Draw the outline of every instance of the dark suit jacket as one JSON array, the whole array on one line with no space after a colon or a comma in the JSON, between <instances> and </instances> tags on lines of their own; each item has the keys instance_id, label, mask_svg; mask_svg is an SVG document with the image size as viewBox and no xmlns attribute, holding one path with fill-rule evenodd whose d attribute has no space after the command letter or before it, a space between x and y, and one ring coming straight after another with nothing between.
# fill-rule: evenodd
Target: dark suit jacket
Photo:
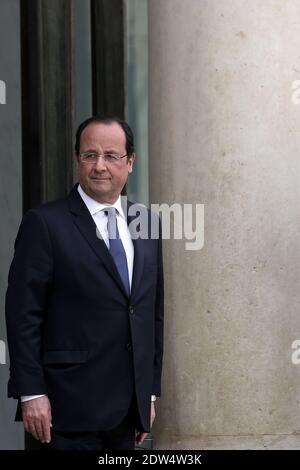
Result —
<instances>
[{"instance_id":1,"label":"dark suit jacket","mask_svg":"<svg viewBox=\"0 0 300 470\"><path fill-rule=\"evenodd\" d=\"M104 242L96 236L96 225L75 186L67 198L45 204L29 211L24 216L16 239L14 256L10 270L6 302L7 333L11 364L8 396L18 398L23 395L48 394L52 408L53 429L60 431L82 431L105 430L115 427L126 414L135 388L140 420L145 431L149 431L150 421L150 394L160 395L163 343L163 273L161 239L134 239L134 267L132 288L130 298L126 294L113 260ZM142 208L147 214L150 229L150 210ZM127 217L129 224L133 217Z\"/></svg>"}]
</instances>

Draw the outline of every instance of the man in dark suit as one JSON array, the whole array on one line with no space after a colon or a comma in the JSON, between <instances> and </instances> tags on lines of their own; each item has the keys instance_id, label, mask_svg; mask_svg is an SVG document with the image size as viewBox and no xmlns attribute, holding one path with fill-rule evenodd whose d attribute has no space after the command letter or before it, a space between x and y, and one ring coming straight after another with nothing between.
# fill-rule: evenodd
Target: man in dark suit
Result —
<instances>
[{"instance_id":1,"label":"man in dark suit","mask_svg":"<svg viewBox=\"0 0 300 470\"><path fill-rule=\"evenodd\" d=\"M116 119L93 117L82 123L77 130L75 150L77 160L79 181L66 199L51 202L30 210L24 216L16 239L14 256L10 270L6 302L7 331L11 365L8 395L19 399L25 429L48 448L57 449L133 449L136 442L140 444L149 432L155 417L155 399L160 396L163 344L163 273L161 235L152 237L154 224L159 224L158 217L142 206L136 212L131 202L124 208L120 194L132 170L135 157L132 131L126 122ZM141 220L143 236L132 229L140 225Z\"/></svg>"}]
</instances>

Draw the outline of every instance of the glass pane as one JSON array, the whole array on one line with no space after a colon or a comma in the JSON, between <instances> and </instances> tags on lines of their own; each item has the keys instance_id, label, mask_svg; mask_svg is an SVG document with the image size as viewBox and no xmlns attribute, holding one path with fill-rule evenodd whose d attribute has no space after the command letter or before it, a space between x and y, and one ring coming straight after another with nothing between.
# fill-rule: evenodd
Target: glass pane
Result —
<instances>
[{"instance_id":1,"label":"glass pane","mask_svg":"<svg viewBox=\"0 0 300 470\"><path fill-rule=\"evenodd\" d=\"M126 111L126 117L133 130L135 135L136 153L137 157L134 170L130 176L127 188L128 199L148 205L149 199L148 166L148 0L126 0L125 4L126 10L125 40L126 54L126 97L127 102Z\"/></svg>"}]
</instances>

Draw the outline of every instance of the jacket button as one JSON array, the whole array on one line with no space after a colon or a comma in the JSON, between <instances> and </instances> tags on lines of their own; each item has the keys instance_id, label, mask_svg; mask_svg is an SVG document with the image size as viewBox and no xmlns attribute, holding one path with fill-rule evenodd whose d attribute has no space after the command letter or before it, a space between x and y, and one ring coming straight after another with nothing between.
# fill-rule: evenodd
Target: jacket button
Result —
<instances>
[{"instance_id":1,"label":"jacket button","mask_svg":"<svg viewBox=\"0 0 300 470\"><path fill-rule=\"evenodd\" d=\"M134 309L133 306L129 306L129 313L132 314L134 313Z\"/></svg>"},{"instance_id":2,"label":"jacket button","mask_svg":"<svg viewBox=\"0 0 300 470\"><path fill-rule=\"evenodd\" d=\"M131 343L127 343L126 346L127 351L131 351L132 350L132 346Z\"/></svg>"}]
</instances>

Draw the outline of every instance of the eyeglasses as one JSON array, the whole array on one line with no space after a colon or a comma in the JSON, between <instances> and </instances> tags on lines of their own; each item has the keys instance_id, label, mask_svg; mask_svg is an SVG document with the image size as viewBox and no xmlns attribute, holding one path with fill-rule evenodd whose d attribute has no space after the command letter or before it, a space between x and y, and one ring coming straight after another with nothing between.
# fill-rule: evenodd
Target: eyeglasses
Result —
<instances>
[{"instance_id":1,"label":"eyeglasses","mask_svg":"<svg viewBox=\"0 0 300 470\"><path fill-rule=\"evenodd\" d=\"M102 157L105 163L113 164L117 163L123 158L127 156L127 154L121 156L117 154L109 153L101 155L96 154L98 153L89 152L85 152L87 153L83 153L79 154L79 158L82 163L89 164L95 164L98 160L98 158Z\"/></svg>"}]
</instances>

